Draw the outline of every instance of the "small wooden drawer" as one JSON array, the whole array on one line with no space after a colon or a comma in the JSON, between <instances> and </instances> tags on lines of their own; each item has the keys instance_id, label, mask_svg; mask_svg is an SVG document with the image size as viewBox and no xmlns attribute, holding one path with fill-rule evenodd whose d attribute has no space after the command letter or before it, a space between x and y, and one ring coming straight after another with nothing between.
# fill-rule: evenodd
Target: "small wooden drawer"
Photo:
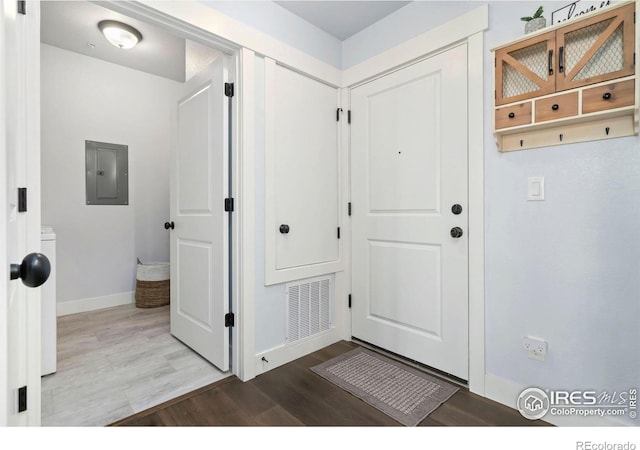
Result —
<instances>
[{"instance_id":1,"label":"small wooden drawer","mask_svg":"<svg viewBox=\"0 0 640 450\"><path fill-rule=\"evenodd\" d=\"M586 114L599 111L623 107L633 105L635 101L635 80L629 80L621 82L613 83L583 90L583 101L582 112Z\"/></svg>"},{"instance_id":2,"label":"small wooden drawer","mask_svg":"<svg viewBox=\"0 0 640 450\"><path fill-rule=\"evenodd\" d=\"M525 102L519 104L498 108L495 111L495 128L499 129L521 125L527 124L531 124L531 102Z\"/></svg>"},{"instance_id":3,"label":"small wooden drawer","mask_svg":"<svg viewBox=\"0 0 640 450\"><path fill-rule=\"evenodd\" d=\"M536 122L544 122L566 117L575 116L578 114L578 92L571 92L571 93L559 95L538 100L535 103L535 118Z\"/></svg>"}]
</instances>

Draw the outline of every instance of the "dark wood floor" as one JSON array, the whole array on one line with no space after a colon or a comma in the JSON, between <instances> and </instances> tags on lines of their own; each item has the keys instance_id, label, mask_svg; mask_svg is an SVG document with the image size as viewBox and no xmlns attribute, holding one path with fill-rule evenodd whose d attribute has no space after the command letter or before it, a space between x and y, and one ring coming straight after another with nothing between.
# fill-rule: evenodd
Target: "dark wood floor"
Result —
<instances>
[{"instance_id":1,"label":"dark wood floor","mask_svg":"<svg viewBox=\"0 0 640 450\"><path fill-rule=\"evenodd\" d=\"M319 351L272 370L244 383L235 377L231 377L115 423L118 426L244 426L400 426L400 424L366 403L313 373L309 368L353 349L358 345L348 342L340 342ZM544 422L527 420L516 411L500 404L471 393L462 387L456 394L421 422L419 426L515 426L548 425Z\"/></svg>"}]
</instances>

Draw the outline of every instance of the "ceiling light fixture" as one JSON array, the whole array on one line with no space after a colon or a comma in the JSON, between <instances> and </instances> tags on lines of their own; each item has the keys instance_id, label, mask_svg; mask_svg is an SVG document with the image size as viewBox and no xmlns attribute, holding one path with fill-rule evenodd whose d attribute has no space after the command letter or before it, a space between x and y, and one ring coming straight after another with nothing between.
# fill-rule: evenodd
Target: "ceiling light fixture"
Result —
<instances>
[{"instance_id":1,"label":"ceiling light fixture","mask_svg":"<svg viewBox=\"0 0 640 450\"><path fill-rule=\"evenodd\" d=\"M124 23L112 20L104 20L98 23L98 27L108 41L115 46L122 49L131 49L142 40L142 35L138 30L131 26Z\"/></svg>"}]
</instances>

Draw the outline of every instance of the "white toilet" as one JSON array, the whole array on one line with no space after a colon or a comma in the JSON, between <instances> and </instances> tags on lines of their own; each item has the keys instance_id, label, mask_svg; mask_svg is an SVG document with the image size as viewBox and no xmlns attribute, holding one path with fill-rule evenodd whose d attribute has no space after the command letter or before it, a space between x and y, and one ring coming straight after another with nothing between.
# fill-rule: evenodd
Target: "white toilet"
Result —
<instances>
[{"instance_id":1,"label":"white toilet","mask_svg":"<svg viewBox=\"0 0 640 450\"><path fill-rule=\"evenodd\" d=\"M49 260L51 264L51 270L49 278L41 287L42 317L41 335L42 347L41 355L42 375L47 375L56 372L57 356L56 352L57 344L56 281L56 235L52 227L45 226L43 225L41 229L41 251Z\"/></svg>"}]
</instances>

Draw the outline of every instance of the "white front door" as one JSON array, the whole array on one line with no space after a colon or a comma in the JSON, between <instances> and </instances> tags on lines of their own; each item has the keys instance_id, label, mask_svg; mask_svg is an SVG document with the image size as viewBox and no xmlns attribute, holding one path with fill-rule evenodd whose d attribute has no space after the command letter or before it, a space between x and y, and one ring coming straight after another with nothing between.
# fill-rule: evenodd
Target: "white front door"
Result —
<instances>
[{"instance_id":1,"label":"white front door","mask_svg":"<svg viewBox=\"0 0 640 450\"><path fill-rule=\"evenodd\" d=\"M225 199L229 193L228 123L228 99L224 93L224 84L228 77L227 59L222 55L200 73L187 81L174 109L174 135L170 215L175 227L170 231L171 293L171 333L223 371L229 370L229 328L225 328L225 315L229 310L229 250L228 245L229 213L225 211Z\"/></svg>"},{"instance_id":2,"label":"white front door","mask_svg":"<svg viewBox=\"0 0 640 450\"><path fill-rule=\"evenodd\" d=\"M26 254L38 251L40 242L39 183L39 138L37 134L39 119L37 108L39 83L39 52L39 3L28 2L28 15L18 14L16 1L4 1L0 6L0 170L2 177L0 192L1 211L0 216L1 291L0 300L0 346L0 425L40 425L40 300L39 289L29 289L18 279L10 280L10 265L21 263ZM27 187L27 211L18 211L18 187ZM19 395L20 388L26 390L26 404L22 401L25 397Z\"/></svg>"},{"instance_id":3,"label":"white front door","mask_svg":"<svg viewBox=\"0 0 640 450\"><path fill-rule=\"evenodd\" d=\"M352 123L351 128L353 285L352 290L352 335L359 339L466 380L468 376L468 303L467 80L467 44L459 46L351 90ZM452 237L452 230L457 227L462 233L462 237ZM462 212L455 214L451 209L459 204Z\"/></svg>"}]
</instances>

